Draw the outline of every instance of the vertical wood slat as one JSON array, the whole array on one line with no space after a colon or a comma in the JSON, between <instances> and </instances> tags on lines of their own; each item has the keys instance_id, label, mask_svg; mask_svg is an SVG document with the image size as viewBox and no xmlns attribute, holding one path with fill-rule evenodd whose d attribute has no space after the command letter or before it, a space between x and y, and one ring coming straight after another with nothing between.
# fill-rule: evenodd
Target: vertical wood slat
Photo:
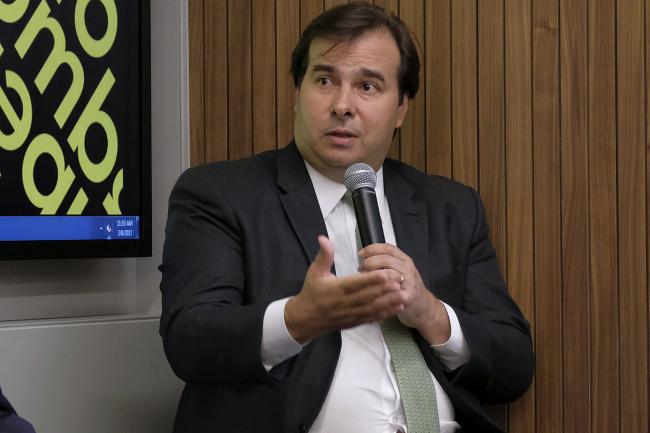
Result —
<instances>
[{"instance_id":1,"label":"vertical wood slat","mask_svg":"<svg viewBox=\"0 0 650 433\"><path fill-rule=\"evenodd\" d=\"M617 79L618 158L619 268L620 336L620 395L618 405L610 403L609 416L620 419L620 432L648 432L648 372L647 367L648 347L648 313L645 303L638 300L647 298L646 254L646 228L645 115L645 94L639 90L644 88L644 0L617 1L617 75L625 79Z\"/></svg>"},{"instance_id":2,"label":"vertical wood slat","mask_svg":"<svg viewBox=\"0 0 650 433\"><path fill-rule=\"evenodd\" d=\"M477 21L476 0L454 0L451 5L452 67L452 129L453 151L453 178L474 188L478 187L477 174L477 111L476 54Z\"/></svg>"},{"instance_id":3,"label":"vertical wood slat","mask_svg":"<svg viewBox=\"0 0 650 433\"><path fill-rule=\"evenodd\" d=\"M424 57L425 79L427 83L426 94L418 96L426 98L425 110L426 114L426 144L427 172L449 177L452 175L452 141L451 108L451 31L450 23L451 11L450 0L431 0L424 3L425 27L425 41L426 53Z\"/></svg>"},{"instance_id":4,"label":"vertical wood slat","mask_svg":"<svg viewBox=\"0 0 650 433\"><path fill-rule=\"evenodd\" d=\"M346 4L348 3L348 0L325 0L324 3L325 10L326 10L339 5Z\"/></svg>"},{"instance_id":5,"label":"vertical wood slat","mask_svg":"<svg viewBox=\"0 0 650 433\"><path fill-rule=\"evenodd\" d=\"M189 33L189 75L193 79L189 80L190 104L190 164L194 166L205 162L205 136L204 123L205 110L204 106L205 102L204 98L205 94L205 80L204 71L205 65L204 54L205 50L204 45L204 0L191 0L189 3L188 23Z\"/></svg>"},{"instance_id":6,"label":"vertical wood slat","mask_svg":"<svg viewBox=\"0 0 650 433\"><path fill-rule=\"evenodd\" d=\"M479 169L479 183L481 196L485 204L487 220L491 230L491 239L496 248L501 268L505 270L506 238L505 137L505 113L504 106L505 88L504 65L504 0L486 0L478 3L478 140L480 152Z\"/></svg>"},{"instance_id":7,"label":"vertical wood slat","mask_svg":"<svg viewBox=\"0 0 650 433\"><path fill-rule=\"evenodd\" d=\"M300 28L302 32L309 23L316 17L321 14L324 10L324 0L302 0L299 2L300 8Z\"/></svg>"},{"instance_id":8,"label":"vertical wood slat","mask_svg":"<svg viewBox=\"0 0 650 433\"><path fill-rule=\"evenodd\" d=\"M534 279L533 237L532 128L532 105L531 0L523 0L505 3L505 75L507 84L505 93L506 151L506 170L508 174L506 183L508 232L507 239L507 272L509 292L531 324L535 324L534 309L534 296L535 292ZM508 425L511 432L534 432L535 424L535 386L534 381L527 393L510 407Z\"/></svg>"},{"instance_id":9,"label":"vertical wood slat","mask_svg":"<svg viewBox=\"0 0 650 433\"><path fill-rule=\"evenodd\" d=\"M589 192L590 217L591 305L592 412L593 432L618 431L618 398L612 398L618 394L618 383L619 379L618 360L619 351L618 342L619 325L618 316L618 296L617 219L617 203L616 178L616 137L617 133L616 112L616 15L615 4L609 1L595 0L588 5L589 14L589 170L594 174L590 177Z\"/></svg>"},{"instance_id":10,"label":"vertical wood slat","mask_svg":"<svg viewBox=\"0 0 650 433\"><path fill-rule=\"evenodd\" d=\"M399 17L399 0L373 0L373 4L381 7L387 11L391 12ZM400 160L401 151L400 136L399 130L394 138L393 143L388 153L388 157L393 159ZM419 93L418 96L421 97Z\"/></svg>"},{"instance_id":11,"label":"vertical wood slat","mask_svg":"<svg viewBox=\"0 0 650 433\"><path fill-rule=\"evenodd\" d=\"M225 30L228 26L226 2L218 1L204 1L205 61L205 161L211 161L224 160L228 159L228 57L227 34Z\"/></svg>"},{"instance_id":12,"label":"vertical wood slat","mask_svg":"<svg viewBox=\"0 0 650 433\"><path fill-rule=\"evenodd\" d=\"M650 149L650 88L650 12L650 1L646 0L645 5L645 74L646 117L645 119L646 129L646 142L645 140L646 149ZM647 211L646 212L646 228L650 221L650 151L646 150L646 178L645 182ZM650 230L646 230L646 262L647 270L650 270L650 234ZM647 274L646 283L647 291L646 298L648 315L650 313L650 271ZM647 357L646 362L648 371L650 371L650 353L645 353ZM649 396L647 404L647 413L650 413L650 398ZM646 388L646 392L650 395L650 379ZM646 351L650 352L650 338L646 347Z\"/></svg>"},{"instance_id":13,"label":"vertical wood slat","mask_svg":"<svg viewBox=\"0 0 650 433\"><path fill-rule=\"evenodd\" d=\"M564 410L564 431L590 431L590 403L589 310L589 221L587 149L587 90L587 68L586 53L587 9L585 0L560 1L560 81L562 207L561 211L562 225L563 316Z\"/></svg>"},{"instance_id":14,"label":"vertical wood slat","mask_svg":"<svg viewBox=\"0 0 650 433\"><path fill-rule=\"evenodd\" d=\"M252 155L252 91L251 20L252 15L251 0L228 1L228 68L229 72L228 81L229 90L228 109L229 139L228 146L230 159L239 159Z\"/></svg>"},{"instance_id":15,"label":"vertical wood slat","mask_svg":"<svg viewBox=\"0 0 650 433\"><path fill-rule=\"evenodd\" d=\"M275 73L276 79L277 103L277 144L281 148L293 138L293 111L295 90L292 78L289 72L291 63L291 53L299 38L300 22L299 5L293 0L276 0L276 28L281 30L276 32L276 69Z\"/></svg>"},{"instance_id":16,"label":"vertical wood slat","mask_svg":"<svg viewBox=\"0 0 650 433\"><path fill-rule=\"evenodd\" d=\"M504 0L485 0L477 3L478 37L478 121L479 175L478 182L480 193L486 209L486 216L490 229L490 237L496 249L500 268L507 281L506 266L507 250L506 209L505 124L504 25ZM503 429L507 431L508 421L508 407L504 405L487 406L488 412Z\"/></svg>"},{"instance_id":17,"label":"vertical wood slat","mask_svg":"<svg viewBox=\"0 0 650 433\"><path fill-rule=\"evenodd\" d=\"M562 392L562 345L557 343L562 341L562 294L560 194L561 188L560 177L559 98L560 94L559 77L559 29L558 0L538 0L533 3L533 157L534 162L533 173L535 269L535 338L536 360L535 392L536 396L535 425L537 433L557 433L563 431Z\"/></svg>"},{"instance_id":18,"label":"vertical wood slat","mask_svg":"<svg viewBox=\"0 0 650 433\"><path fill-rule=\"evenodd\" d=\"M253 133L253 153L258 153L267 150L277 148L276 135L276 72L276 49L275 38L268 36L276 33L275 22L275 2L264 0L252 0L252 94L254 99L252 105Z\"/></svg>"},{"instance_id":19,"label":"vertical wood slat","mask_svg":"<svg viewBox=\"0 0 650 433\"><path fill-rule=\"evenodd\" d=\"M425 170L426 160L426 154L425 135L426 131L425 116L425 104L426 86L425 77L421 69L420 74L420 87L415 99L408 101L409 105L408 111L400 132L400 159L405 162L423 171ZM399 4L400 16L410 29L417 45L419 43L423 50L424 37L423 0L401 0ZM422 50L420 54L422 59Z\"/></svg>"}]
</instances>

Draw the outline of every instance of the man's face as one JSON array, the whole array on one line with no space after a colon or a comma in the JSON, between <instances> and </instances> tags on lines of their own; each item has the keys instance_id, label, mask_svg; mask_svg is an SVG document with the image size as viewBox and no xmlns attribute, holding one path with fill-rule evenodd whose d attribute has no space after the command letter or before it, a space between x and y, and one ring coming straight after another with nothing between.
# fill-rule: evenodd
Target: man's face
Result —
<instances>
[{"instance_id":1,"label":"man's face","mask_svg":"<svg viewBox=\"0 0 650 433\"><path fill-rule=\"evenodd\" d=\"M309 63L304 78L296 93L294 129L295 141L302 156L321 173L336 181L342 182L344 172L349 165L358 162L369 163L376 171L380 168L392 142L394 130L401 125L408 107L406 94L401 106L399 102L399 88L397 79L400 57L398 48L393 38L387 30L379 29L367 33L354 41L338 43L324 39L313 39L309 49Z\"/></svg>"}]
</instances>

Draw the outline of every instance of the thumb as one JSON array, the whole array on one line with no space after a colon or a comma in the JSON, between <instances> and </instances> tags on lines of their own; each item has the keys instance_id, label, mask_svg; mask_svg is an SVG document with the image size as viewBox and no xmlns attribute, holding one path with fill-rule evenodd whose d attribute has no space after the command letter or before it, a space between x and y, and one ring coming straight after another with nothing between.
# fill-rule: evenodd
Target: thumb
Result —
<instances>
[{"instance_id":1,"label":"thumb","mask_svg":"<svg viewBox=\"0 0 650 433\"><path fill-rule=\"evenodd\" d=\"M331 241L326 236L320 235L318 238L319 250L311 266L312 270L319 275L327 275L331 274L331 268L334 261L334 247Z\"/></svg>"}]
</instances>

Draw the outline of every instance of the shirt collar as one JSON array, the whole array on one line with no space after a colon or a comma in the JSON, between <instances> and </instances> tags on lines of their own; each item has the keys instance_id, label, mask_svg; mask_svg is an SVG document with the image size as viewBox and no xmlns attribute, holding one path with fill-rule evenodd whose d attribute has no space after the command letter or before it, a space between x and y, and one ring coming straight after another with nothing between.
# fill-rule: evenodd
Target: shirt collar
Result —
<instances>
[{"instance_id":1,"label":"shirt collar","mask_svg":"<svg viewBox=\"0 0 650 433\"><path fill-rule=\"evenodd\" d=\"M324 219L330 214L341 199L347 190L344 184L336 182L328 178L319 172L305 160L304 162L306 167L316 194L320 209ZM382 209L385 201L384 189L383 166L377 172L377 183L375 189L379 208Z\"/></svg>"}]
</instances>

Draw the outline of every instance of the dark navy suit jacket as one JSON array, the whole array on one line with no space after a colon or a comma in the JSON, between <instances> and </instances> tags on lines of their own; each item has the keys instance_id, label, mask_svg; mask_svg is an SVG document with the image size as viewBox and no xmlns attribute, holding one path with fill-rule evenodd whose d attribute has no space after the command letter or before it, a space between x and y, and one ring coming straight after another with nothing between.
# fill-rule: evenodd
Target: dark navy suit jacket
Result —
<instances>
[{"instance_id":1,"label":"dark navy suit jacket","mask_svg":"<svg viewBox=\"0 0 650 433\"><path fill-rule=\"evenodd\" d=\"M34 433L34 429L28 422L18 416L9 402L0 389L0 433Z\"/></svg>"},{"instance_id":2,"label":"dark navy suit jacket","mask_svg":"<svg viewBox=\"0 0 650 433\"><path fill-rule=\"evenodd\" d=\"M338 359L341 342L339 331L313 339L301 352L267 374L261 362L260 353L264 312L270 302L299 293L305 273L318 250L317 236L327 232L311 181L294 142L285 148L239 161L216 163L190 169L181 176L171 194L161 269L163 306L160 329L167 357L175 373L186 382L176 418L175 432L228 433L301 433L309 430L327 394ZM414 333L426 362L454 404L457 421L466 432L500 432L483 410L480 403L500 403L514 400L527 389L533 373L533 357L528 323L507 293L489 237L482 205L476 191L448 179L428 175L397 161L384 161L384 183L398 246L413 259L428 289L454 309L471 351L470 361L454 372L447 372L419 333Z\"/></svg>"}]
</instances>

